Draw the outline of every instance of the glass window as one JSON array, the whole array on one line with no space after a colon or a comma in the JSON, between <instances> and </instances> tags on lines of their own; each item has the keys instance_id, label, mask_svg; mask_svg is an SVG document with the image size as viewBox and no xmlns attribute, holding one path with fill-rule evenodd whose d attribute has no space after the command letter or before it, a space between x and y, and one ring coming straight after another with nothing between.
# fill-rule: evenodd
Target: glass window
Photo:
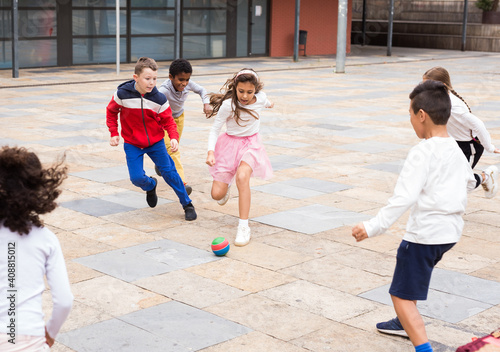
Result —
<instances>
[{"instance_id":1,"label":"glass window","mask_svg":"<svg viewBox=\"0 0 500 352\"><path fill-rule=\"evenodd\" d=\"M73 35L111 35L116 34L116 12L112 10L73 10L72 21ZM120 34L126 34L126 11L120 11Z\"/></svg>"},{"instance_id":2,"label":"glass window","mask_svg":"<svg viewBox=\"0 0 500 352\"><path fill-rule=\"evenodd\" d=\"M137 61L140 57L145 56L153 58L158 61L163 60L174 60L174 36L156 36L154 37L150 37L132 38L131 49L131 61L133 62Z\"/></svg>"},{"instance_id":3,"label":"glass window","mask_svg":"<svg viewBox=\"0 0 500 352\"><path fill-rule=\"evenodd\" d=\"M175 11L171 10L131 10L131 34L173 34L175 29Z\"/></svg>"},{"instance_id":4,"label":"glass window","mask_svg":"<svg viewBox=\"0 0 500 352\"><path fill-rule=\"evenodd\" d=\"M131 0L131 7L175 7L175 0Z\"/></svg>"},{"instance_id":5,"label":"glass window","mask_svg":"<svg viewBox=\"0 0 500 352\"><path fill-rule=\"evenodd\" d=\"M184 8L195 7L209 7L226 8L227 4L227 0L184 0L184 5L183 3Z\"/></svg>"},{"instance_id":6,"label":"glass window","mask_svg":"<svg viewBox=\"0 0 500 352\"><path fill-rule=\"evenodd\" d=\"M1 48L0 57L0 68L11 68L12 66L12 58L11 45L11 41L2 41L0 44L0 50Z\"/></svg>"},{"instance_id":7,"label":"glass window","mask_svg":"<svg viewBox=\"0 0 500 352\"><path fill-rule=\"evenodd\" d=\"M183 25L183 29L184 33L203 33L226 32L226 9L222 10L184 10Z\"/></svg>"},{"instance_id":8,"label":"glass window","mask_svg":"<svg viewBox=\"0 0 500 352\"><path fill-rule=\"evenodd\" d=\"M57 43L55 39L49 39L47 40L19 40L19 67L57 66Z\"/></svg>"},{"instance_id":9,"label":"glass window","mask_svg":"<svg viewBox=\"0 0 500 352\"><path fill-rule=\"evenodd\" d=\"M18 2L18 6L21 7L28 7L26 6L33 7L51 7L55 8L56 4L56 0L19 0Z\"/></svg>"},{"instance_id":10,"label":"glass window","mask_svg":"<svg viewBox=\"0 0 500 352\"><path fill-rule=\"evenodd\" d=\"M97 7L116 7L116 1L114 0L72 0L72 6L75 7L90 7L88 6ZM126 7L126 0L120 0L120 7Z\"/></svg>"},{"instance_id":11,"label":"glass window","mask_svg":"<svg viewBox=\"0 0 500 352\"><path fill-rule=\"evenodd\" d=\"M116 38L73 38L73 64L100 63L112 63L116 62ZM126 39L120 39L120 60L124 63L126 60Z\"/></svg>"},{"instance_id":12,"label":"glass window","mask_svg":"<svg viewBox=\"0 0 500 352\"><path fill-rule=\"evenodd\" d=\"M183 41L183 57L188 59L207 58L218 58L226 56L226 35L214 35L212 36L208 35L206 36L184 36Z\"/></svg>"},{"instance_id":13,"label":"glass window","mask_svg":"<svg viewBox=\"0 0 500 352\"><path fill-rule=\"evenodd\" d=\"M11 29L12 24L11 21L11 11L9 10L0 10L0 38L11 38L12 34Z\"/></svg>"},{"instance_id":14,"label":"glass window","mask_svg":"<svg viewBox=\"0 0 500 352\"><path fill-rule=\"evenodd\" d=\"M55 9L45 9L41 10L19 10L19 14L18 18L19 24L18 31L19 29L19 38L48 37L55 36L57 35L56 18L56 13Z\"/></svg>"}]
</instances>

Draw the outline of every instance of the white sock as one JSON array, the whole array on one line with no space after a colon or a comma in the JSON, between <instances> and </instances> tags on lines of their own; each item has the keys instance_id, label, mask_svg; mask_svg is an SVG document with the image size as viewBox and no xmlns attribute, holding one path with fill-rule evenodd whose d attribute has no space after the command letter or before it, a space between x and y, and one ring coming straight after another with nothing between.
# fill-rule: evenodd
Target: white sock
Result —
<instances>
[{"instance_id":1,"label":"white sock","mask_svg":"<svg viewBox=\"0 0 500 352\"><path fill-rule=\"evenodd\" d=\"M248 219L242 220L244 219L239 219L239 226L249 227L248 226Z\"/></svg>"}]
</instances>

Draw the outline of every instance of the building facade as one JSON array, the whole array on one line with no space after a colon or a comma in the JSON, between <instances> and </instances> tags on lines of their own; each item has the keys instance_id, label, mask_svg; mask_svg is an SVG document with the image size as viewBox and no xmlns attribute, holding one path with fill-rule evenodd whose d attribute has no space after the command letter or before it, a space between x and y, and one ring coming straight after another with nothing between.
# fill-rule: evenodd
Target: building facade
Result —
<instances>
[{"instance_id":1,"label":"building facade","mask_svg":"<svg viewBox=\"0 0 500 352\"><path fill-rule=\"evenodd\" d=\"M259 56L291 56L293 52L293 42L295 26L295 0L119 0L120 62L135 62L140 56L149 56L161 61L182 57L189 59L224 58ZM116 62L116 33L117 29L116 0L18 0L18 46L19 68L112 63ZM336 48L338 0L301 0L300 15L300 28L308 31L307 55L322 55L335 54ZM12 68L12 0L0 0L0 68ZM352 16L349 5L349 16L346 42L350 44L350 24Z\"/></svg>"}]
</instances>

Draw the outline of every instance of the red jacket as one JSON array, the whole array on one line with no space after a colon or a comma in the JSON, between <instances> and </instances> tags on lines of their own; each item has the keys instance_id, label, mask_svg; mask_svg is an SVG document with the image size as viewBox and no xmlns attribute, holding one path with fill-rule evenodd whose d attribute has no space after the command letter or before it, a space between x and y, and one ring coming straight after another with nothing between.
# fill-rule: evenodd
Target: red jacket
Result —
<instances>
[{"instance_id":1,"label":"red jacket","mask_svg":"<svg viewBox=\"0 0 500 352\"><path fill-rule=\"evenodd\" d=\"M171 109L167 101L166 97L155 88L150 93L146 93L143 97L135 88L135 81L131 80L119 85L117 90L107 107L106 118L106 123L111 134L111 137L118 136L118 115L120 115L121 135L125 142L140 148L145 148L151 146L163 139L165 134L164 130L166 130L170 139L179 139L176 123L172 117Z\"/></svg>"}]
</instances>

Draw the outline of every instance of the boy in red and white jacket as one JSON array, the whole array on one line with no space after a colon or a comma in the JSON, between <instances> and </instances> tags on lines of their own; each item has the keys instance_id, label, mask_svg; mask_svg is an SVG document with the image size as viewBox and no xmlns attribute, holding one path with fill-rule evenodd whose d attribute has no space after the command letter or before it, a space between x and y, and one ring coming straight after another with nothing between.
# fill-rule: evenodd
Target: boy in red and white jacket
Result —
<instances>
[{"instance_id":1,"label":"boy in red and white jacket","mask_svg":"<svg viewBox=\"0 0 500 352\"><path fill-rule=\"evenodd\" d=\"M118 116L120 117L121 135L124 140L124 147L131 183L147 192L147 202L150 207L155 207L158 200L156 192L157 182L156 178L147 176L144 171L143 162L144 153L148 155L159 169L163 178L175 191L185 212L185 219L189 221L197 219L197 215L191 200L187 194L183 182L176 169L173 160L168 154L163 138L165 129L171 140L172 151L178 149L178 137L177 127L173 119L171 110L165 96L157 90L156 85L158 67L154 59L143 57L137 61L135 68L134 79L121 84L118 88L107 107L106 122L111 135L110 146L118 146L120 138L118 130Z\"/></svg>"}]
</instances>

